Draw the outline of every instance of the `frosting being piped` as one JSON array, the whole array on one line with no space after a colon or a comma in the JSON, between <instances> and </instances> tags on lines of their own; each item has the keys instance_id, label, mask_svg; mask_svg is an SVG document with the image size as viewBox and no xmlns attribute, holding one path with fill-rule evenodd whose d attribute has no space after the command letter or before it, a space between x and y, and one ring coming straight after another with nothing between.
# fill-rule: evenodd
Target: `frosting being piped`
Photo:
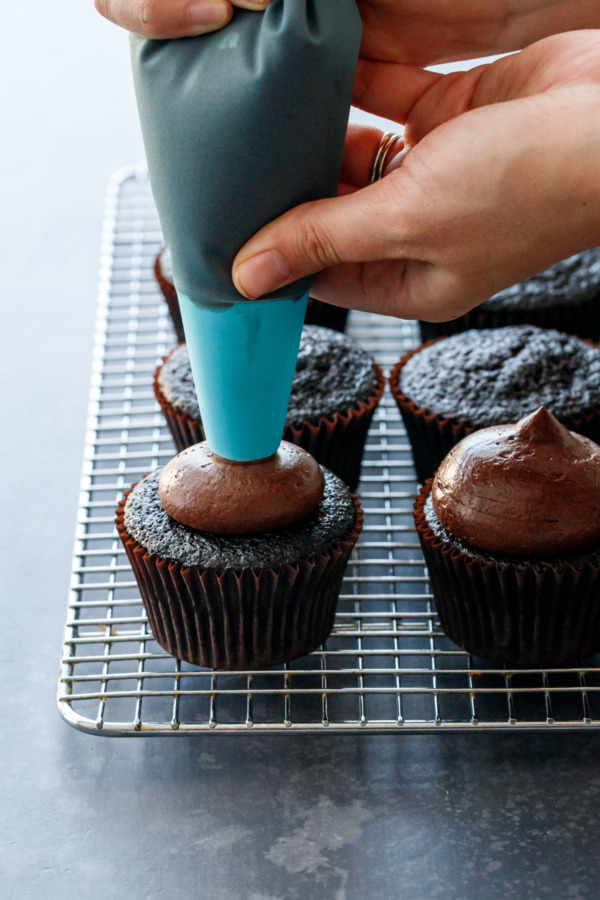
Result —
<instances>
[{"instance_id":1,"label":"frosting being piped","mask_svg":"<svg viewBox=\"0 0 600 900\"><path fill-rule=\"evenodd\" d=\"M270 457L246 463L222 459L204 441L181 452L163 468L159 482L159 496L163 509L176 521L193 529L218 534L252 534L280 529L301 521L316 509L323 496L325 481L321 467L308 452L287 442L281 442L277 452Z\"/></svg>"},{"instance_id":2,"label":"frosting being piped","mask_svg":"<svg viewBox=\"0 0 600 900\"><path fill-rule=\"evenodd\" d=\"M570 431L556 420L544 406L513 425L494 426L474 432L455 446L442 463L435 477L432 492L433 509L440 523L456 537L478 548L498 554L521 555L550 554L582 549L600 540L600 447L588 438Z\"/></svg>"}]
</instances>

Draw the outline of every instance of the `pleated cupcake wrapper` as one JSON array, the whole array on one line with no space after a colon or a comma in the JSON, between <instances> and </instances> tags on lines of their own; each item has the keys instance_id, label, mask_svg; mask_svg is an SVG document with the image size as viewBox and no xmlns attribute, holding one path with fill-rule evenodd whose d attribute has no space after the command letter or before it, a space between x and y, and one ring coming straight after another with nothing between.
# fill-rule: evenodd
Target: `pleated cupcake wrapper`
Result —
<instances>
[{"instance_id":1,"label":"pleated cupcake wrapper","mask_svg":"<svg viewBox=\"0 0 600 900\"><path fill-rule=\"evenodd\" d=\"M124 524L124 509L129 491L119 505L116 519L117 529L136 577L153 636L164 649L175 657L200 666L234 671L270 667L304 656L322 644L332 630L339 593L349 557L362 529L363 515L360 505L355 497L355 523L345 536L331 546L328 551L294 563L261 570L222 570L185 566L149 554L128 532Z\"/></svg>"},{"instance_id":2,"label":"pleated cupcake wrapper","mask_svg":"<svg viewBox=\"0 0 600 900\"><path fill-rule=\"evenodd\" d=\"M311 453L317 461L340 477L351 490L355 490L359 480L364 447L374 413L383 395L385 380L380 367L376 365L377 379L376 387L366 401L359 402L345 414L337 413L330 418L322 417L315 423L304 422L300 427L286 425L282 439L301 447ZM154 390L178 452L204 440L205 436L201 421L176 410L163 395L158 382L160 365L154 375Z\"/></svg>"},{"instance_id":3,"label":"pleated cupcake wrapper","mask_svg":"<svg viewBox=\"0 0 600 900\"><path fill-rule=\"evenodd\" d=\"M340 477L354 491L358 484L366 439L375 411L381 400L385 386L385 380L381 368L376 364L377 385L366 401L359 402L346 413L335 413L331 418L321 417L316 424L305 422L299 427L286 425L282 439L306 449L320 463Z\"/></svg>"},{"instance_id":4,"label":"pleated cupcake wrapper","mask_svg":"<svg viewBox=\"0 0 600 900\"><path fill-rule=\"evenodd\" d=\"M161 253L155 258L154 269L154 274L166 301L177 338L180 343L185 340L183 325L179 302L176 290L172 282L166 279L162 271L161 262Z\"/></svg>"},{"instance_id":5,"label":"pleated cupcake wrapper","mask_svg":"<svg viewBox=\"0 0 600 900\"><path fill-rule=\"evenodd\" d=\"M524 568L469 558L457 548L444 543L429 527L424 511L424 506L433 482L429 480L422 488L415 502L414 513L416 527L429 573L432 591L443 630L457 644L469 653L494 661L520 666L541 666L571 662L600 651L600 566L584 563L580 569L568 566L559 569L547 562L539 572L532 565Z\"/></svg>"},{"instance_id":6,"label":"pleated cupcake wrapper","mask_svg":"<svg viewBox=\"0 0 600 900\"><path fill-rule=\"evenodd\" d=\"M305 320L305 324L326 327L339 332L343 333L345 330L349 310L345 308L335 306L313 298L309 298Z\"/></svg>"},{"instance_id":7,"label":"pleated cupcake wrapper","mask_svg":"<svg viewBox=\"0 0 600 900\"><path fill-rule=\"evenodd\" d=\"M434 323L419 321L422 342L456 334L467 330L503 327L513 325L529 324L544 328L549 328L597 341L600 337L600 291L597 296L570 303L566 302L552 307L522 309L486 309L485 304L477 307L456 319L448 322Z\"/></svg>"},{"instance_id":8,"label":"pleated cupcake wrapper","mask_svg":"<svg viewBox=\"0 0 600 900\"><path fill-rule=\"evenodd\" d=\"M402 391L399 384L402 370L408 361L417 353L443 339L439 338L427 342L404 355L390 373L390 387L401 414L411 446L418 479L421 483L432 477L444 458L458 442L478 429L467 422L457 422L419 406ZM577 416L559 419L568 429L588 437L600 444L600 408L583 412Z\"/></svg>"}]
</instances>

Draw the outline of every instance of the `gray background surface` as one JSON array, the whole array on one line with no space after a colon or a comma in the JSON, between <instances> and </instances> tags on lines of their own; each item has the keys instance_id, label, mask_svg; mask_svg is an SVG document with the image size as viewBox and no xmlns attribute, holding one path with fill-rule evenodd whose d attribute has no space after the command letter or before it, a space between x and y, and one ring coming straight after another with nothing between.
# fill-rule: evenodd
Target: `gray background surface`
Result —
<instances>
[{"instance_id":1,"label":"gray background surface","mask_svg":"<svg viewBox=\"0 0 600 900\"><path fill-rule=\"evenodd\" d=\"M197 897L228 900L437 898L567 898L581 900L600 896L598 855L599 735L587 734L347 737L331 735L110 740L75 733L60 720L55 708L58 660L64 622L87 407L103 195L106 179L113 170L142 156L130 82L126 36L97 17L90 0L3 5L0 71L2 122L1 160L2 395L0 579L3 611L0 659L0 867L3 897L55 899L72 893L85 898Z\"/></svg>"}]
</instances>

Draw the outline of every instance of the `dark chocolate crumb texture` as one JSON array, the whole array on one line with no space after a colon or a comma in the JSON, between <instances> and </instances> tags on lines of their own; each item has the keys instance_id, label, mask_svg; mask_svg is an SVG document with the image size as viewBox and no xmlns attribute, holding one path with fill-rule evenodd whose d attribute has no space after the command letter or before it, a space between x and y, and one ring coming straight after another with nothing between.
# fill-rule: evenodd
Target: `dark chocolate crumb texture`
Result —
<instances>
[{"instance_id":1,"label":"dark chocolate crumb texture","mask_svg":"<svg viewBox=\"0 0 600 900\"><path fill-rule=\"evenodd\" d=\"M494 554L479 549L461 540L450 532L441 524L434 511L431 493L425 502L424 511L427 523L432 532L445 544L471 559L476 560L484 564L493 564L502 568L510 565L520 572L533 568L541 574L549 567L559 572L569 565L578 570L586 563L596 566L600 565L600 544L572 552L530 558L519 556Z\"/></svg>"},{"instance_id":2,"label":"dark chocolate crumb texture","mask_svg":"<svg viewBox=\"0 0 600 900\"><path fill-rule=\"evenodd\" d=\"M514 307L517 303L522 308L537 307L551 307L568 301L574 303L587 301L600 293L600 248L594 248L572 256L535 275L500 292L482 304L486 309L495 310Z\"/></svg>"},{"instance_id":3,"label":"dark chocolate crumb texture","mask_svg":"<svg viewBox=\"0 0 600 900\"><path fill-rule=\"evenodd\" d=\"M194 530L175 521L164 510L159 499L158 484L162 469L158 469L149 474L136 485L127 499L124 515L124 525L129 534L150 553L164 559L173 560L185 566L197 566L219 570L273 567L290 564L327 550L334 543L344 537L355 522L355 509L352 495L340 479L324 468L325 484L323 497L315 512L298 524L258 535L224 536Z\"/></svg>"},{"instance_id":4,"label":"dark chocolate crumb texture","mask_svg":"<svg viewBox=\"0 0 600 900\"><path fill-rule=\"evenodd\" d=\"M545 406L558 418L567 418L600 407L600 347L588 344L581 339L552 330L523 325L492 329L472 330L443 339L415 354L403 367L400 378L400 388L416 405L446 418L480 427L517 421L541 406Z\"/></svg>"},{"instance_id":5,"label":"dark chocolate crumb texture","mask_svg":"<svg viewBox=\"0 0 600 900\"><path fill-rule=\"evenodd\" d=\"M354 341L342 334L319 326L304 326L301 339L297 363L287 415L287 424L297 428L307 421L317 422L321 417L330 417L337 413L345 413L359 402L367 400L377 385L377 374L372 357ZM193 382L187 347L183 344L173 352L161 369L158 379L158 385L163 396L177 411L194 419L201 418Z\"/></svg>"}]
</instances>

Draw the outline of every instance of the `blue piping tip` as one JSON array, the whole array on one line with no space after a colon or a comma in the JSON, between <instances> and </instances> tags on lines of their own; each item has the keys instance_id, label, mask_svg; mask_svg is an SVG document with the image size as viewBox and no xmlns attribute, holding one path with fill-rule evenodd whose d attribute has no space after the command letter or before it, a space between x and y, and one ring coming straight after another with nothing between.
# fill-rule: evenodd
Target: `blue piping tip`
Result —
<instances>
[{"instance_id":1,"label":"blue piping tip","mask_svg":"<svg viewBox=\"0 0 600 900\"><path fill-rule=\"evenodd\" d=\"M227 307L204 307L192 301L184 294L178 293L184 328L202 421L207 441L212 450L224 458L239 461L249 461L268 457L278 450L284 428L308 298L308 293L300 300L289 299L239 302Z\"/></svg>"}]
</instances>

